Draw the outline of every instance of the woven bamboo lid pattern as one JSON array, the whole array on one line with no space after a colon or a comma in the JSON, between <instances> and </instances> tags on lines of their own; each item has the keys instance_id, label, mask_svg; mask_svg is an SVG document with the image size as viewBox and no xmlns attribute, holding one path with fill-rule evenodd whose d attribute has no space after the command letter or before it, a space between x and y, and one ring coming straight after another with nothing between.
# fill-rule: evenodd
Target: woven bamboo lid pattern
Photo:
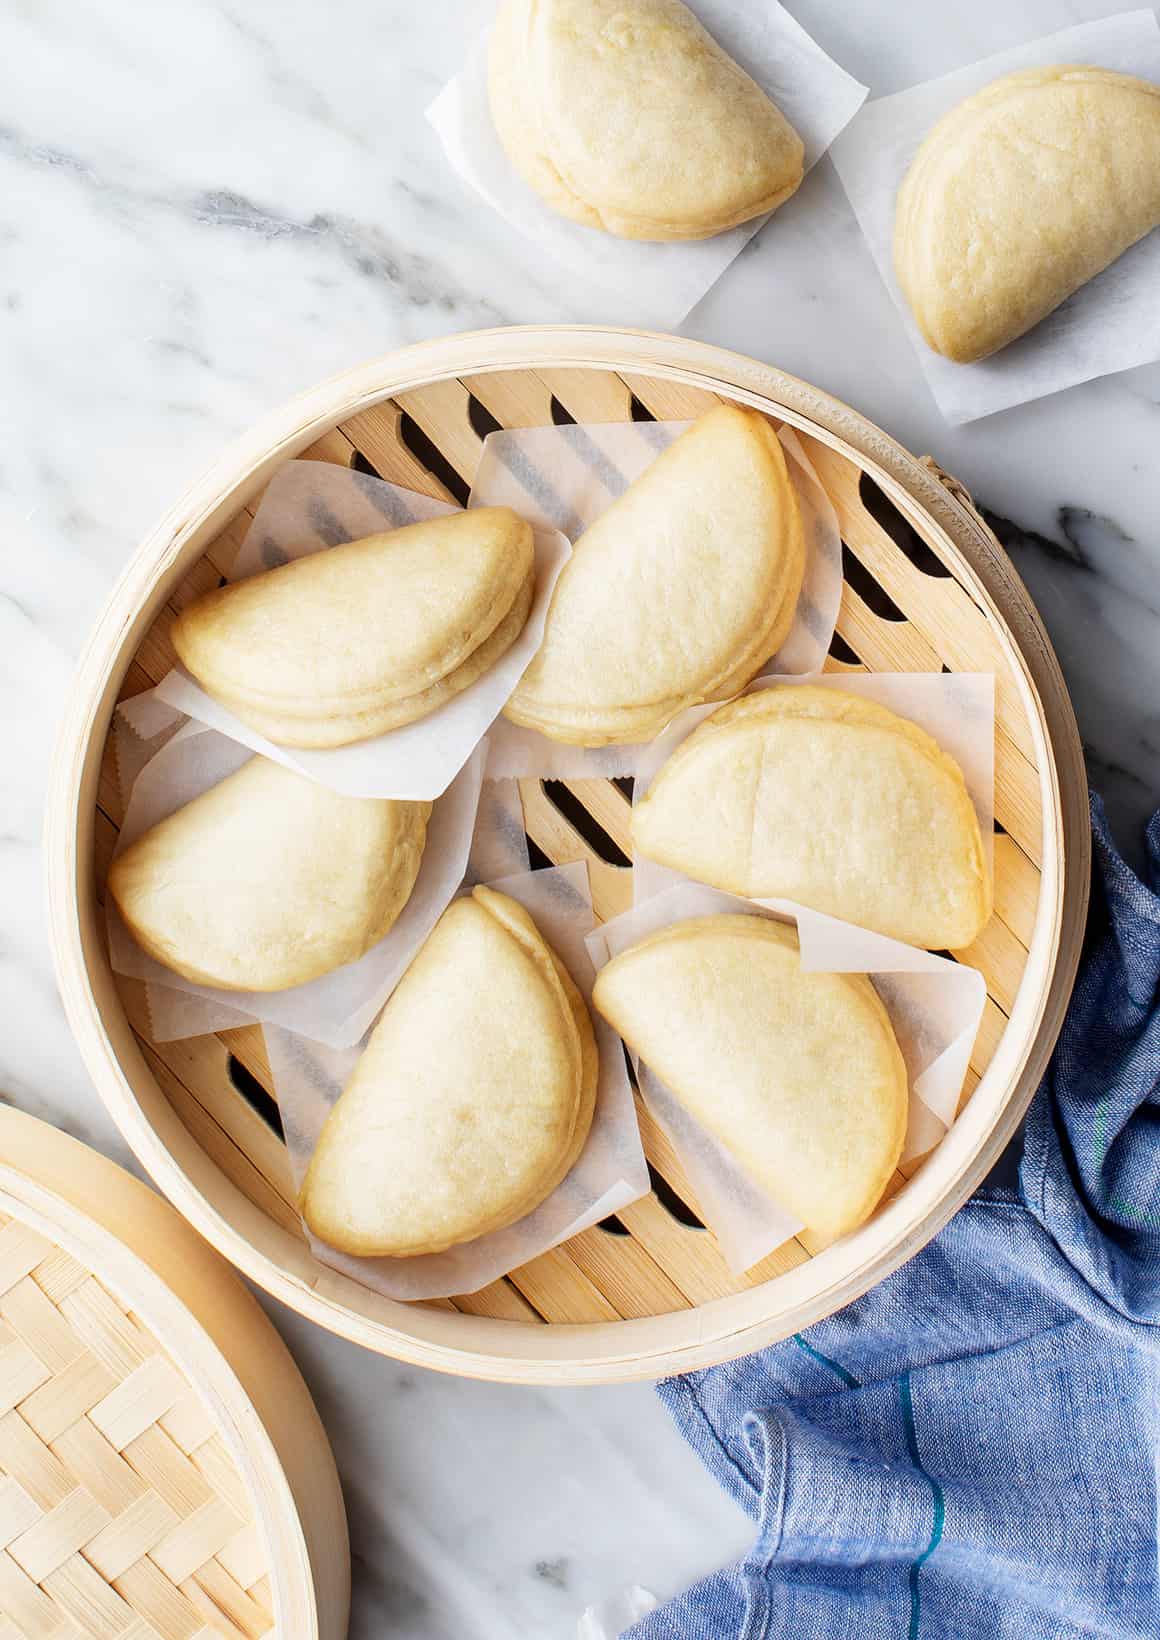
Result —
<instances>
[{"instance_id":1,"label":"woven bamboo lid pattern","mask_svg":"<svg viewBox=\"0 0 1160 1640\"><path fill-rule=\"evenodd\" d=\"M235 1431L221 1421L215 1395L228 1392L224 1361L222 1385L191 1383L191 1369L204 1374L208 1361L178 1360L199 1329L187 1311L184 1329L158 1313L152 1326L143 1311L150 1297L144 1267L125 1245L114 1268L93 1267L108 1241L56 1197L17 1201L10 1167L0 1165L0 1640L254 1640L277 1633L275 1590L280 1546L242 1469ZM8 1162L15 1125L47 1151L67 1147L70 1166L100 1169L102 1190L152 1197L140 1184L48 1127L0 1109L0 1155ZM218 1266L222 1317L236 1304L252 1304L226 1267L204 1248L198 1252ZM191 1234L163 1203L151 1198L182 1240ZM329 1453L323 1440L318 1477L326 1490ZM306 1612L293 1637L320 1632ZM19 1178L35 1185L26 1158ZM309 1407L309 1396L298 1378L301 1400Z\"/></svg>"}]
</instances>

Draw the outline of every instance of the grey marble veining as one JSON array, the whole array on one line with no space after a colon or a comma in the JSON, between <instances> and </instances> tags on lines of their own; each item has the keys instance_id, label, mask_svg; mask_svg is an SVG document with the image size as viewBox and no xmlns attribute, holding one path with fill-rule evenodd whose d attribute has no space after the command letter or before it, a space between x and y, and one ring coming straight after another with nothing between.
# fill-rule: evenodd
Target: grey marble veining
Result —
<instances>
[{"instance_id":1,"label":"grey marble veining","mask_svg":"<svg viewBox=\"0 0 1160 1640\"><path fill-rule=\"evenodd\" d=\"M1136 862L1141 852L1141 820L1160 802L1160 668L1156 651L1160 632L1160 584L1155 547L1128 534L1116 517L1064 502L1056 510L1054 533L1049 536L988 512L987 517L1018 568L1047 624L1075 702L1092 786L1102 794L1120 847Z\"/></svg>"},{"instance_id":2,"label":"grey marble veining","mask_svg":"<svg viewBox=\"0 0 1160 1640\"><path fill-rule=\"evenodd\" d=\"M125 1150L89 1087L56 999L45 930L38 852L42 796L55 724L85 632L138 537L229 438L295 391L378 352L424 336L497 323L572 319L633 324L633 311L592 311L448 173L422 111L456 61L480 6L461 0L415 8L398 0L168 0L160 7L115 0L4 0L0 20L0 680L5 755L0 764L0 1088L11 1099L125 1161ZM748 1523L702 1477L646 1388L545 1392L456 1382L378 1360L270 1305L319 1399L346 1484L355 1549L355 1640L564 1640L584 1606L633 1581L667 1594L743 1547ZM1095 782L1108 796L1120 840L1129 851L1160 793L1160 364L1101 381L960 429L942 424L829 164L824 161L691 316L686 332L772 361L844 398L958 476L991 514L1042 612L1072 688ZM839 9L823 0L793 0L789 8L841 64L881 94L1107 9L1097 0L982 0L960 9L884 0Z\"/></svg>"}]
</instances>

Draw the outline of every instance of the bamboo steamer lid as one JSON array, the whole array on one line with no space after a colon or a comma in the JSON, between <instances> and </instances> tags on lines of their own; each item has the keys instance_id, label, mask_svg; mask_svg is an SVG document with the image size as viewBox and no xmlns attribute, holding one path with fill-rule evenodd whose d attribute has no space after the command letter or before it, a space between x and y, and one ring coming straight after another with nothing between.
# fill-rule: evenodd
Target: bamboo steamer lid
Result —
<instances>
[{"instance_id":1,"label":"bamboo steamer lid","mask_svg":"<svg viewBox=\"0 0 1160 1640\"><path fill-rule=\"evenodd\" d=\"M306 1386L274 1329L230 1269L163 1200L113 1163L42 1122L0 1105L0 1640L338 1640L347 1630L349 1559L344 1511L333 1457Z\"/></svg>"}]
</instances>

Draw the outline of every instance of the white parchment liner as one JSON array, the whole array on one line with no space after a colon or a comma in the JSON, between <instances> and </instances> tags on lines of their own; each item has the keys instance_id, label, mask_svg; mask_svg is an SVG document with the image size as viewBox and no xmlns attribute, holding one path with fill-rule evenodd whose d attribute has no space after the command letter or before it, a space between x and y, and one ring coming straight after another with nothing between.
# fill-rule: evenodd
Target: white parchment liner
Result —
<instances>
[{"instance_id":1,"label":"white parchment liner","mask_svg":"<svg viewBox=\"0 0 1160 1640\"><path fill-rule=\"evenodd\" d=\"M894 208L897 191L914 155L932 126L955 105L1000 77L1020 70L1063 64L1093 65L1160 82L1160 29L1152 9L1134 11L1078 25L977 62L971 66L866 105L834 143L831 155L880 273L896 303L938 407L949 423L963 423L1088 380L1160 358L1160 233L1152 232L1026 335L988 359L966 365L943 358L924 342L895 278L893 263ZM962 24L975 37L972 23Z\"/></svg>"},{"instance_id":2,"label":"white parchment liner","mask_svg":"<svg viewBox=\"0 0 1160 1640\"><path fill-rule=\"evenodd\" d=\"M487 437L468 506L508 505L540 527L559 530L575 541L692 423L666 421L576 425L495 432ZM783 427L779 434L801 513L806 545L805 576L793 627L767 670L794 675L818 671L824 663L840 608L842 581L842 545L836 512L794 431ZM561 743L500 716L489 733L489 777L609 778L633 774L647 748L639 744L590 749Z\"/></svg>"},{"instance_id":3,"label":"white parchment liner","mask_svg":"<svg viewBox=\"0 0 1160 1640\"><path fill-rule=\"evenodd\" d=\"M429 715L369 740L331 749L303 750L275 745L206 693L182 667L174 668L157 687L158 699L248 747L342 793L363 797L433 799L445 791L466 762L509 696L540 643L551 590L571 548L563 535L547 527L535 530L535 592L528 619L517 640L500 660L469 687ZM370 535L457 512L457 507L337 464L302 459L283 466L268 485L228 579L242 580L298 557Z\"/></svg>"},{"instance_id":4,"label":"white parchment liner","mask_svg":"<svg viewBox=\"0 0 1160 1640\"><path fill-rule=\"evenodd\" d=\"M476 822L486 751L481 744L432 810L420 870L410 897L388 934L362 958L306 984L271 993L229 991L189 981L147 954L132 938L107 894L105 906L113 970L146 982L152 1037L159 1042L239 1025L255 1018L296 1028L338 1049L359 1041L464 878ZM127 802L117 853L154 825L242 766L253 755L248 747L197 722L184 720L153 690L121 704L115 717L115 747Z\"/></svg>"},{"instance_id":5,"label":"white parchment liner","mask_svg":"<svg viewBox=\"0 0 1160 1640\"><path fill-rule=\"evenodd\" d=\"M408 1258L365 1259L343 1255L311 1235L311 1247L318 1259L390 1298L415 1300L475 1291L648 1193L649 1180L635 1115L633 1095L618 1037L591 1008L592 965L584 942L594 923L586 866L576 863L504 878L490 885L523 905L574 978L591 1010L601 1060L596 1109L588 1142L567 1178L538 1209L513 1225L447 1251ZM363 1046L340 1051L329 1050L287 1030L266 1025L264 1033L294 1176L300 1186L325 1119L358 1061Z\"/></svg>"},{"instance_id":6,"label":"white parchment liner","mask_svg":"<svg viewBox=\"0 0 1160 1640\"><path fill-rule=\"evenodd\" d=\"M603 317L669 330L677 326L769 218L759 218L705 240L681 243L648 243L621 239L564 219L543 203L512 168L495 132L487 95L487 29L474 40L462 71L446 85L426 112L454 169L497 213L569 273L562 299L580 300L579 317ZM691 8L709 32L770 96L802 137L806 170L813 166L863 102L868 90L838 66L775 0L695 0Z\"/></svg>"},{"instance_id":7,"label":"white parchment liner","mask_svg":"<svg viewBox=\"0 0 1160 1640\"><path fill-rule=\"evenodd\" d=\"M890 1016L907 1068L910 1084L909 1120L902 1161L922 1155L940 1140L952 1122L987 994L983 976L975 970L787 902L747 901L683 879L593 931L587 943L596 968L647 935L691 918L728 912L747 912L796 923L805 971L868 973ZM721 1144L709 1135L649 1069L637 1065L641 1095L669 1135L696 1194L698 1206L736 1274L747 1270L804 1227L786 1210L761 1190Z\"/></svg>"},{"instance_id":8,"label":"white parchment liner","mask_svg":"<svg viewBox=\"0 0 1160 1640\"><path fill-rule=\"evenodd\" d=\"M894 1024L911 1080L910 1117L902 1161L922 1155L940 1140L952 1121L985 1000L985 982L977 971L784 900L745 901L696 883L638 853L633 868L635 910L596 930L589 944L597 965L646 934L686 918L726 910L757 910L796 922L806 970L870 973ZM977 814L989 869L993 854L994 756L994 679L992 674L877 674L837 673L798 679L759 678L747 691L807 684L838 689L874 700L926 730L960 764ZM757 1188L733 1159L691 1117L646 1067L640 1074L641 1093L669 1133L728 1262L738 1272L746 1270L802 1227ZM634 781L634 804L642 798L664 762L716 707L703 705L683 713L645 750Z\"/></svg>"}]
</instances>

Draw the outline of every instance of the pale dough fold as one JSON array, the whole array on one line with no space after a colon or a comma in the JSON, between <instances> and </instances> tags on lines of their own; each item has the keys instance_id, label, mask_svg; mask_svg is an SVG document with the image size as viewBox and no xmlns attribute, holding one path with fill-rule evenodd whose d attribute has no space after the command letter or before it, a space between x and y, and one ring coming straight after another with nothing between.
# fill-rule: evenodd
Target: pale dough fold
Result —
<instances>
[{"instance_id":1,"label":"pale dough fold","mask_svg":"<svg viewBox=\"0 0 1160 1640\"><path fill-rule=\"evenodd\" d=\"M876 1206L897 1164L907 1127L908 1077L889 1017L869 980L863 975L802 973L794 930L760 917L743 914L694 918L647 937L609 962L597 975L593 1004L673 1094L775 1201L819 1234L840 1235L862 1223Z\"/></svg>"},{"instance_id":2,"label":"pale dough fold","mask_svg":"<svg viewBox=\"0 0 1160 1640\"><path fill-rule=\"evenodd\" d=\"M302 984L357 959L386 935L410 897L421 863L431 803L355 798L339 794L260 756L136 838L111 864L107 886L131 935L148 954L191 981L230 990L273 992Z\"/></svg>"},{"instance_id":3,"label":"pale dough fold","mask_svg":"<svg viewBox=\"0 0 1160 1640\"><path fill-rule=\"evenodd\" d=\"M1057 66L1008 75L961 103L935 125L919 149L898 193L893 254L898 280L925 339L934 350L959 363L984 359L1023 334L1160 223L1160 86L1095 67Z\"/></svg>"},{"instance_id":4,"label":"pale dough fold","mask_svg":"<svg viewBox=\"0 0 1160 1640\"><path fill-rule=\"evenodd\" d=\"M528 617L534 586L534 540L531 526L508 508L474 508L330 548L210 592L184 610L173 627L176 654L208 693L276 744L306 748L333 747L368 738L424 717L473 683L511 648Z\"/></svg>"},{"instance_id":5,"label":"pale dough fold","mask_svg":"<svg viewBox=\"0 0 1160 1640\"><path fill-rule=\"evenodd\" d=\"M580 537L554 588L541 645L504 710L509 718L557 740L591 746L647 740L688 705L728 697L746 684L783 642L792 624L804 574L805 545L797 502L777 433L761 415L736 406L720 405L703 414Z\"/></svg>"},{"instance_id":6,"label":"pale dough fold","mask_svg":"<svg viewBox=\"0 0 1160 1640\"><path fill-rule=\"evenodd\" d=\"M789 685L754 692L714 712L672 753L632 813L634 849L695 879L746 897L788 899L917 946L959 949L974 941L991 914L991 886L977 817L959 767L925 731L874 702L838 689Z\"/></svg>"},{"instance_id":7,"label":"pale dough fold","mask_svg":"<svg viewBox=\"0 0 1160 1640\"><path fill-rule=\"evenodd\" d=\"M316 1146L302 1190L302 1215L315 1234L342 1251L365 1256L411 1256L443 1250L513 1223L536 1208L570 1172L586 1142L595 1106L598 1071L596 1042L588 1010L571 977L525 910L508 897L480 886L448 908L389 1000Z\"/></svg>"},{"instance_id":8,"label":"pale dough fold","mask_svg":"<svg viewBox=\"0 0 1160 1640\"><path fill-rule=\"evenodd\" d=\"M658 241L702 239L774 210L795 192L803 175L803 143L779 109L678 0L504 0L493 28L489 54L489 97L494 123L507 156L528 185L561 215L621 237Z\"/></svg>"}]
</instances>

